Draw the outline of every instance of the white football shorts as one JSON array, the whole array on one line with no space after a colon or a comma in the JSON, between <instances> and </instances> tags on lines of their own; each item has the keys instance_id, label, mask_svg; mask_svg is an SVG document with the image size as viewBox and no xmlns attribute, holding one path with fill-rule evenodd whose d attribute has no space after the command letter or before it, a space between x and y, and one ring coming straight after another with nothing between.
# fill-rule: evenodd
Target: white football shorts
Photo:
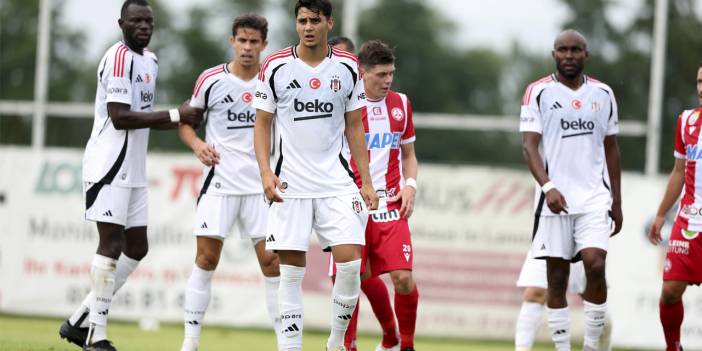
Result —
<instances>
[{"instance_id":1,"label":"white football shorts","mask_svg":"<svg viewBox=\"0 0 702 351\"><path fill-rule=\"evenodd\" d=\"M194 236L212 236L224 239L230 234L235 222L238 226L241 239L250 239L255 242L265 238L267 221L268 206L262 194L243 195L210 194L205 192L200 198L197 207L193 230Z\"/></svg>"},{"instance_id":2,"label":"white football shorts","mask_svg":"<svg viewBox=\"0 0 702 351\"><path fill-rule=\"evenodd\" d=\"M308 251L311 232L313 228L317 234L321 247L325 249L342 244L350 244L365 245L365 228L368 218L368 211L360 193L331 197L310 199L306 198L285 198L283 203L272 203L268 219L268 235L266 239L266 250L283 250Z\"/></svg>"},{"instance_id":3,"label":"white football shorts","mask_svg":"<svg viewBox=\"0 0 702 351\"><path fill-rule=\"evenodd\" d=\"M85 218L90 221L111 223L121 225L128 229L134 227L148 226L148 192L147 187L122 187L101 183L84 182L84 189L86 204Z\"/></svg>"},{"instance_id":4,"label":"white football shorts","mask_svg":"<svg viewBox=\"0 0 702 351\"><path fill-rule=\"evenodd\" d=\"M546 259L536 259L531 256L531 252L529 252L520 272L519 277L515 286L524 288L531 287L536 287L546 289L548 285L547 280L547 276ZM586 279L583 262L578 260L578 262L572 263L570 267L570 274L568 284L568 290L572 293L581 294L585 291L586 283Z\"/></svg>"},{"instance_id":5,"label":"white football shorts","mask_svg":"<svg viewBox=\"0 0 702 351\"><path fill-rule=\"evenodd\" d=\"M589 248L599 248L607 251L612 222L607 210L581 214L536 217L535 232L532 242L532 256L536 258L556 257L575 262L580 260L579 254L582 249Z\"/></svg>"}]
</instances>

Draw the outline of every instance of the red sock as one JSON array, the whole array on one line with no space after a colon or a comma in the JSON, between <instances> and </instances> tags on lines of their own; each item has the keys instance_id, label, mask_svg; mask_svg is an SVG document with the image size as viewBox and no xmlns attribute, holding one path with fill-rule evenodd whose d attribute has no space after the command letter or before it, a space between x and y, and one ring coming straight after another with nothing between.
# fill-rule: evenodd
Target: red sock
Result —
<instances>
[{"instance_id":1,"label":"red sock","mask_svg":"<svg viewBox=\"0 0 702 351\"><path fill-rule=\"evenodd\" d=\"M389 294L384 282L377 275L361 281L361 289L367 297L371 305L373 311L383 330L382 346L386 348L392 347L398 344L399 340L397 339L395 318L390 301Z\"/></svg>"},{"instance_id":2,"label":"red sock","mask_svg":"<svg viewBox=\"0 0 702 351\"><path fill-rule=\"evenodd\" d=\"M357 331L358 316L359 312L359 307L361 299L359 298L355 309L352 315L352 319L351 319L347 328L344 340L344 345L348 351L357 351L356 345Z\"/></svg>"},{"instance_id":3,"label":"red sock","mask_svg":"<svg viewBox=\"0 0 702 351\"><path fill-rule=\"evenodd\" d=\"M396 290L395 297L395 308L398 322L401 341L401 348L414 348L413 344L416 324L419 294L416 285L412 292L406 295L399 294Z\"/></svg>"},{"instance_id":4,"label":"red sock","mask_svg":"<svg viewBox=\"0 0 702 351\"><path fill-rule=\"evenodd\" d=\"M660 303L659 305L660 313L660 317L664 332L667 346L666 351L679 351L680 343L680 330L684 315L684 309L682 301L671 305Z\"/></svg>"}]
</instances>

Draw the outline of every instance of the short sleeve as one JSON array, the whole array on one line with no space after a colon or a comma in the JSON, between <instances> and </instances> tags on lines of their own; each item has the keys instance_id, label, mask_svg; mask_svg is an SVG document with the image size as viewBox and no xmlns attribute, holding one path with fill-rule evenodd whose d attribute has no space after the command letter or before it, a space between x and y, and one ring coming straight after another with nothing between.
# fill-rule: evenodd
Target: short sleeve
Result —
<instances>
[{"instance_id":1,"label":"short sleeve","mask_svg":"<svg viewBox=\"0 0 702 351\"><path fill-rule=\"evenodd\" d=\"M363 107L366 101L364 84L362 79L359 77L350 96L349 95L348 100L346 106L345 112L349 112L354 111Z\"/></svg>"},{"instance_id":2,"label":"short sleeve","mask_svg":"<svg viewBox=\"0 0 702 351\"><path fill-rule=\"evenodd\" d=\"M132 83L130 79L131 71L131 63L132 57L126 48L121 47L116 50L115 55L109 55L103 73L103 80L106 90L106 103L112 102L126 104L131 106L133 102L132 99Z\"/></svg>"},{"instance_id":3,"label":"short sleeve","mask_svg":"<svg viewBox=\"0 0 702 351\"><path fill-rule=\"evenodd\" d=\"M686 153L684 143L682 136L682 113L677 119L674 138L674 158L683 160L686 159Z\"/></svg>"},{"instance_id":4,"label":"short sleeve","mask_svg":"<svg viewBox=\"0 0 702 351\"><path fill-rule=\"evenodd\" d=\"M608 123L607 136L619 134L618 108L615 96L614 96L613 92L609 91L611 105L609 118Z\"/></svg>"},{"instance_id":5,"label":"short sleeve","mask_svg":"<svg viewBox=\"0 0 702 351\"><path fill-rule=\"evenodd\" d=\"M206 77L204 77L205 73L202 73L199 77L195 84L193 89L193 93L190 100L190 106L196 108L205 109L207 108L205 99L206 91L205 84L208 83Z\"/></svg>"},{"instance_id":6,"label":"short sleeve","mask_svg":"<svg viewBox=\"0 0 702 351\"><path fill-rule=\"evenodd\" d=\"M407 122L405 129L401 138L401 144L408 144L416 141L416 135L413 120L412 108L409 101L406 97L402 97L406 107Z\"/></svg>"},{"instance_id":7,"label":"short sleeve","mask_svg":"<svg viewBox=\"0 0 702 351\"><path fill-rule=\"evenodd\" d=\"M542 90L537 91L537 88L530 84L526 91L523 100L520 113L520 126L519 128L520 132L534 132L542 134L543 130L542 116L538 104L538 97Z\"/></svg>"},{"instance_id":8,"label":"short sleeve","mask_svg":"<svg viewBox=\"0 0 702 351\"><path fill-rule=\"evenodd\" d=\"M268 81L267 72L261 72L259 79L257 82L256 90L253 103L253 107L270 113L276 113L276 103L273 91L271 87L267 82Z\"/></svg>"}]
</instances>

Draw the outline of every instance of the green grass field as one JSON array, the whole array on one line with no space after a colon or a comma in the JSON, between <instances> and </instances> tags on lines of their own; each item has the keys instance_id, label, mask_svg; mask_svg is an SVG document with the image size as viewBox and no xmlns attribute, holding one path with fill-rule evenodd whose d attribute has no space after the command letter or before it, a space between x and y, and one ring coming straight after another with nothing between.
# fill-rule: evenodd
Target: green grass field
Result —
<instances>
[{"instance_id":1,"label":"green grass field","mask_svg":"<svg viewBox=\"0 0 702 351\"><path fill-rule=\"evenodd\" d=\"M62 321L57 319L53 319L0 315L0 351L74 351L80 349L59 338L58 329ZM174 324L161 325L159 331L142 331L136 323L112 322L108 332L118 350L129 351L142 351L179 350L182 339L182 326ZM200 349L204 351L276 351L275 338L272 333L264 330L254 330L213 327L206 327L203 331ZM451 339L419 338L415 344L415 348L420 351L510 351L514 349L510 342L479 341L470 341ZM318 332L305 332L304 341L304 350L324 350L327 334ZM361 335L359 341L359 351L373 351L378 341L378 336ZM533 351L553 350L549 345L538 345Z\"/></svg>"}]
</instances>

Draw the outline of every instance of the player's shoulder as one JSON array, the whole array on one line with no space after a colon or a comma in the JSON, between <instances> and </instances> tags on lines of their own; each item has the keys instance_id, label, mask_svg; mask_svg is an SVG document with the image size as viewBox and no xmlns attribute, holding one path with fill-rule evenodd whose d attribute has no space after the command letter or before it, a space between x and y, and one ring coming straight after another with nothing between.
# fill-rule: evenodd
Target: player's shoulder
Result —
<instances>
[{"instance_id":1,"label":"player's shoulder","mask_svg":"<svg viewBox=\"0 0 702 351\"><path fill-rule=\"evenodd\" d=\"M352 64L353 67L357 67L359 63L357 56L350 52L329 46L329 57L333 60L337 61L341 63Z\"/></svg>"},{"instance_id":2,"label":"player's shoulder","mask_svg":"<svg viewBox=\"0 0 702 351\"><path fill-rule=\"evenodd\" d=\"M144 56L148 58L153 60L157 65L158 63L158 59L156 54L152 50L148 48L144 48Z\"/></svg>"},{"instance_id":3,"label":"player's shoulder","mask_svg":"<svg viewBox=\"0 0 702 351\"><path fill-rule=\"evenodd\" d=\"M599 80L592 77L586 75L585 78L586 83L603 90L609 94L611 96L615 95L614 94L612 88L607 84Z\"/></svg>"},{"instance_id":4,"label":"player's shoulder","mask_svg":"<svg viewBox=\"0 0 702 351\"><path fill-rule=\"evenodd\" d=\"M409 101L409 99L406 94L390 89L388 92L387 99L395 100L396 101L400 101L404 102Z\"/></svg>"},{"instance_id":5,"label":"player's shoulder","mask_svg":"<svg viewBox=\"0 0 702 351\"><path fill-rule=\"evenodd\" d=\"M527 85L523 98L523 105L528 105L532 97L538 96L543 90L548 88L554 86L557 81L553 74L551 74L534 81L533 81Z\"/></svg>"},{"instance_id":6,"label":"player's shoulder","mask_svg":"<svg viewBox=\"0 0 702 351\"><path fill-rule=\"evenodd\" d=\"M698 117L694 117L695 121L691 123L696 122L699 117L700 113L702 113L702 107L695 107L697 108L688 109L683 111L679 114L678 119L685 120L687 120L691 118L691 116L695 115Z\"/></svg>"},{"instance_id":7,"label":"player's shoulder","mask_svg":"<svg viewBox=\"0 0 702 351\"><path fill-rule=\"evenodd\" d=\"M203 91L203 87L209 86L218 80L221 79L222 75L226 74L226 68L227 64L226 63L222 64L219 64L204 70L199 76L195 84L193 91L193 96L197 96L202 89Z\"/></svg>"},{"instance_id":8,"label":"player's shoulder","mask_svg":"<svg viewBox=\"0 0 702 351\"><path fill-rule=\"evenodd\" d=\"M262 62L260 72L262 74L276 66L281 63L288 62L294 58L293 52L294 48L292 45L283 49L274 52L266 56Z\"/></svg>"}]
</instances>

